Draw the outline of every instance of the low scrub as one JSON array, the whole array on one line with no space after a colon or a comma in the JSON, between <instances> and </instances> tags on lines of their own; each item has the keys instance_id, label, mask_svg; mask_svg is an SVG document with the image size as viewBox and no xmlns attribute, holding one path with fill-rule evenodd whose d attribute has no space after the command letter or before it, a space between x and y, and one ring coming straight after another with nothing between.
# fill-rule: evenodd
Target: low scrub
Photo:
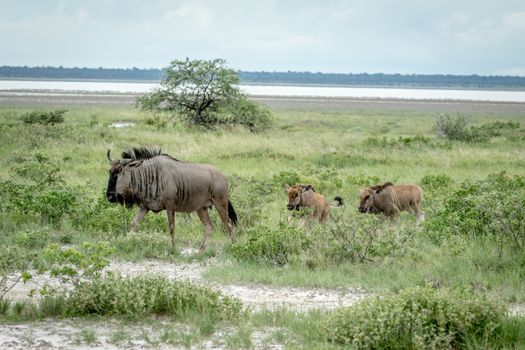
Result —
<instances>
[{"instance_id":1,"label":"low scrub","mask_svg":"<svg viewBox=\"0 0 525 350\"><path fill-rule=\"evenodd\" d=\"M465 181L445 202L444 206L425 226L425 230L431 237L440 238L458 234L473 237L493 236L501 243L507 242L512 246L520 249L525 246L525 178L521 176L510 177L503 173L492 175L481 181Z\"/></svg>"},{"instance_id":2,"label":"low scrub","mask_svg":"<svg viewBox=\"0 0 525 350\"><path fill-rule=\"evenodd\" d=\"M244 243L240 243L232 247L232 253L234 257L241 261L256 262L262 262L274 266L283 266L287 264L292 256L296 255L308 245L308 242L303 231L294 226L282 223L276 228L271 228L263 226L248 229L246 233L247 239Z\"/></svg>"},{"instance_id":3,"label":"low scrub","mask_svg":"<svg viewBox=\"0 0 525 350\"><path fill-rule=\"evenodd\" d=\"M364 142L364 145L368 147L388 148L397 147L412 146L431 145L431 139L425 136L421 135L415 135L413 136L407 136L405 137L401 136L397 138L393 138L381 137L383 138L371 137L367 138Z\"/></svg>"},{"instance_id":4,"label":"low scrub","mask_svg":"<svg viewBox=\"0 0 525 350\"><path fill-rule=\"evenodd\" d=\"M429 174L422 177L420 182L425 190L432 190L432 191L444 189L449 187L453 182L452 178L445 174L439 174L433 175Z\"/></svg>"},{"instance_id":5,"label":"low scrub","mask_svg":"<svg viewBox=\"0 0 525 350\"><path fill-rule=\"evenodd\" d=\"M60 109L59 110L49 111L34 111L24 114L22 117L23 122L27 124L33 124L52 125L62 123L64 122L64 114L68 111Z\"/></svg>"},{"instance_id":6,"label":"low scrub","mask_svg":"<svg viewBox=\"0 0 525 350\"><path fill-rule=\"evenodd\" d=\"M62 217L73 212L75 207L76 200L80 193L78 188L68 185L64 180L62 176L58 165L37 154L34 159L27 160L13 169L13 174L10 179L4 181L0 181L0 195L2 198L0 205L0 212L16 215L23 215L25 220L27 220L27 215L35 215L39 216L42 223L47 223L58 224Z\"/></svg>"},{"instance_id":7,"label":"low scrub","mask_svg":"<svg viewBox=\"0 0 525 350\"><path fill-rule=\"evenodd\" d=\"M220 292L188 283L190 282L171 281L163 277L139 277L127 278L114 275L110 275L104 278L95 278L89 281L79 283L66 301L64 314L72 316L79 316L95 314L102 315L116 315L131 318L138 318L151 315L164 315L175 318L185 318L192 315L199 316L205 316L216 321L237 319L242 313L242 303L233 297L223 296Z\"/></svg>"},{"instance_id":8,"label":"low scrub","mask_svg":"<svg viewBox=\"0 0 525 350\"><path fill-rule=\"evenodd\" d=\"M319 247L315 249L319 251L324 251L323 255L335 262L360 262L373 261L377 258L402 254L410 244L413 236L413 231L401 229L395 227L384 223L384 218L372 215L361 215L357 217L344 217L342 214L338 216L332 213L331 221L324 227L318 229L325 231L321 236L323 248Z\"/></svg>"},{"instance_id":9,"label":"low scrub","mask_svg":"<svg viewBox=\"0 0 525 350\"><path fill-rule=\"evenodd\" d=\"M406 289L394 296L369 298L353 307L338 309L321 322L321 330L329 341L361 349L453 349L464 348L469 339L485 339L496 334L500 321L506 317L504 309L497 304L488 300L484 296L461 290L437 290L427 287Z\"/></svg>"},{"instance_id":10,"label":"low scrub","mask_svg":"<svg viewBox=\"0 0 525 350\"><path fill-rule=\"evenodd\" d=\"M436 128L439 136L444 137L450 140L454 140L468 142L488 142L492 137L505 136L512 140L523 135L518 135L518 129L520 128L520 124L509 121L505 122L498 121L484 124L478 127L474 126L471 126L467 128L468 120L464 115L459 114L454 117L447 114L443 114L436 119Z\"/></svg>"}]
</instances>

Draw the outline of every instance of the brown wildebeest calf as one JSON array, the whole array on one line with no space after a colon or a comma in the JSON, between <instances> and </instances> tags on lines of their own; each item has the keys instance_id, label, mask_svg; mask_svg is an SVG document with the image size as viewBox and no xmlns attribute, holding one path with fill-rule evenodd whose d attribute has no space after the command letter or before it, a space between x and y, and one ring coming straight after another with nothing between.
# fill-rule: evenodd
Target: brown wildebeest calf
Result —
<instances>
[{"instance_id":1,"label":"brown wildebeest calf","mask_svg":"<svg viewBox=\"0 0 525 350\"><path fill-rule=\"evenodd\" d=\"M309 220L317 220L321 223L326 223L329 216L329 211L331 206L323 195L316 192L314 188L310 185L296 185L290 186L286 185L285 190L288 196L288 202L287 209L291 211L309 207L314 209L313 213L303 217L301 225L309 230ZM338 196L334 198L336 202L335 206L343 206L343 199ZM290 214L288 221L291 222L291 216Z\"/></svg>"},{"instance_id":2,"label":"brown wildebeest calf","mask_svg":"<svg viewBox=\"0 0 525 350\"><path fill-rule=\"evenodd\" d=\"M360 190L360 200L359 211L363 213L372 213L377 214L381 212L392 219L398 216L401 211L408 211L417 217L416 224L419 225L424 219L424 214L420 209L423 198L423 191L419 186L411 184L399 185L395 185L389 182L379 185L371 186Z\"/></svg>"}]
</instances>

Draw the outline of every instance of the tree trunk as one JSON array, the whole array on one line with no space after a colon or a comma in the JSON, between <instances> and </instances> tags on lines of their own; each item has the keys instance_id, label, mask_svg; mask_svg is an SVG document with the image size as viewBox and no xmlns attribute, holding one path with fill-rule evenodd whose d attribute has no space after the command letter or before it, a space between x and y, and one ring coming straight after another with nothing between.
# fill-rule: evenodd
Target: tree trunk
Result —
<instances>
[{"instance_id":1,"label":"tree trunk","mask_svg":"<svg viewBox=\"0 0 525 350\"><path fill-rule=\"evenodd\" d=\"M201 111L200 109L196 109L192 120L194 125L200 125L201 123Z\"/></svg>"}]
</instances>

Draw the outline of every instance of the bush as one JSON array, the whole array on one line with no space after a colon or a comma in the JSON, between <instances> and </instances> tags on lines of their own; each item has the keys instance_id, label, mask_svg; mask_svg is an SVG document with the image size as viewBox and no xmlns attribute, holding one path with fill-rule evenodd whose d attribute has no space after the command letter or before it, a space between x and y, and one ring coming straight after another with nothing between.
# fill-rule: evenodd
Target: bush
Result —
<instances>
[{"instance_id":1,"label":"bush","mask_svg":"<svg viewBox=\"0 0 525 350\"><path fill-rule=\"evenodd\" d=\"M283 266L287 264L292 255L296 255L308 245L308 241L304 235L303 231L294 226L289 225L285 223L280 223L278 227L274 229L263 226L249 228L246 233L248 240L244 243L232 246L232 253L234 257L241 261L256 262L262 262L274 266Z\"/></svg>"},{"instance_id":2,"label":"bush","mask_svg":"<svg viewBox=\"0 0 525 350\"><path fill-rule=\"evenodd\" d=\"M380 138L372 137L367 138L364 142L364 146L371 147L386 148L406 146L415 146L426 145L430 144L430 138L422 135L416 135L414 136L409 136L405 137L401 136L397 139L384 137Z\"/></svg>"},{"instance_id":3,"label":"bush","mask_svg":"<svg viewBox=\"0 0 525 350\"><path fill-rule=\"evenodd\" d=\"M225 320L233 320L241 316L242 304L236 299L222 295L218 292L182 281L170 281L164 277L139 277L127 278L114 275L110 275L104 278L97 277L90 281L80 283L66 300L66 315L77 316L93 314L104 315L118 315L133 318L137 318L149 315L165 315L176 318L181 318L190 315L204 315L216 321Z\"/></svg>"},{"instance_id":4,"label":"bush","mask_svg":"<svg viewBox=\"0 0 525 350\"><path fill-rule=\"evenodd\" d=\"M273 200L269 198L275 194L274 189L272 184L266 181L253 178L254 177L248 179L237 176L232 176L230 179L230 190L232 202L234 203L241 225L247 227L257 226L268 214L267 205Z\"/></svg>"},{"instance_id":5,"label":"bush","mask_svg":"<svg viewBox=\"0 0 525 350\"><path fill-rule=\"evenodd\" d=\"M52 125L64 122L64 114L68 111L60 109L61 110L47 111L35 111L24 114L22 117L23 122L29 124L33 124Z\"/></svg>"},{"instance_id":6,"label":"bush","mask_svg":"<svg viewBox=\"0 0 525 350\"><path fill-rule=\"evenodd\" d=\"M442 114L436 121L436 126L439 136L444 137L451 140L455 140L467 142L485 142L489 140L493 137L500 136L506 134L511 139L516 137L516 130L519 129L520 124L511 122L512 121L504 122L499 121L484 124L479 127L472 126L467 129L466 127L468 122L466 117L460 114L455 117L452 117L447 114Z\"/></svg>"},{"instance_id":7,"label":"bush","mask_svg":"<svg viewBox=\"0 0 525 350\"><path fill-rule=\"evenodd\" d=\"M498 121L496 122L484 124L479 127L475 127L473 126L464 131L460 138L460 140L468 142L485 142L489 140L493 137L501 136L506 132L511 132L519 128L519 123L508 122L506 123Z\"/></svg>"},{"instance_id":8,"label":"bush","mask_svg":"<svg viewBox=\"0 0 525 350\"><path fill-rule=\"evenodd\" d=\"M452 178L449 176L445 174L439 174L435 175L424 175L420 182L422 186L426 189L431 190L437 190L449 187L452 183Z\"/></svg>"},{"instance_id":9,"label":"bush","mask_svg":"<svg viewBox=\"0 0 525 350\"><path fill-rule=\"evenodd\" d=\"M369 298L354 306L337 310L327 317L321 324L321 330L330 341L351 346L360 349L456 349L464 347L466 341L471 338L484 339L493 335L501 319L505 318L505 312L502 307L480 295L475 294L471 291L453 290L436 290L427 287L406 289L394 296Z\"/></svg>"},{"instance_id":10,"label":"bush","mask_svg":"<svg viewBox=\"0 0 525 350\"><path fill-rule=\"evenodd\" d=\"M109 202L106 197L106 191L104 188L95 201L89 200L89 202L83 203L79 206L72 217L72 222L74 226L81 229L107 233L112 232L126 232L130 227L131 219L134 214L134 210L131 210L123 206L112 203Z\"/></svg>"},{"instance_id":11,"label":"bush","mask_svg":"<svg viewBox=\"0 0 525 350\"><path fill-rule=\"evenodd\" d=\"M265 107L249 100L244 96L240 95L236 100L229 101L222 106L219 110L219 112L216 116L216 120L214 124L221 124L240 125L245 127L254 133L263 131L271 127L273 123L273 118L271 112Z\"/></svg>"},{"instance_id":12,"label":"bush","mask_svg":"<svg viewBox=\"0 0 525 350\"><path fill-rule=\"evenodd\" d=\"M8 213L27 216L33 214L39 215L42 223L47 223L58 224L64 215L70 214L74 211L76 201L79 196L80 192L77 188L67 185L60 174L58 165L50 162L45 158L38 157L38 153L35 157L36 161L30 160L23 163L14 169L14 174L10 179L0 182L0 195L3 199L0 203L0 212Z\"/></svg>"},{"instance_id":13,"label":"bush","mask_svg":"<svg viewBox=\"0 0 525 350\"><path fill-rule=\"evenodd\" d=\"M324 233L322 238L328 251L322 253L324 256L335 258L339 261L363 262L367 261L371 261L375 258L390 256L394 254L402 254L408 246L407 241L412 238L411 232L400 230L394 227L385 225L381 223L382 218L372 215L360 215L357 217L344 217L342 213L339 217L332 211L331 218L327 225L328 231ZM335 244L336 249L329 248ZM322 252L324 248L316 248Z\"/></svg>"},{"instance_id":14,"label":"bush","mask_svg":"<svg viewBox=\"0 0 525 350\"><path fill-rule=\"evenodd\" d=\"M508 242L515 248L523 248L525 244L525 178L521 176L510 177L503 173L488 176L485 180L477 181L465 181L445 202L444 208L425 224L425 230L431 237L438 238L453 234L459 234L473 237L490 235L496 237L501 243Z\"/></svg>"},{"instance_id":15,"label":"bush","mask_svg":"<svg viewBox=\"0 0 525 350\"><path fill-rule=\"evenodd\" d=\"M468 123L467 117L461 114L457 114L457 116L453 117L447 114L442 114L437 118L436 123L436 128L439 136L444 137L451 140L461 140L463 136L464 131Z\"/></svg>"}]
</instances>

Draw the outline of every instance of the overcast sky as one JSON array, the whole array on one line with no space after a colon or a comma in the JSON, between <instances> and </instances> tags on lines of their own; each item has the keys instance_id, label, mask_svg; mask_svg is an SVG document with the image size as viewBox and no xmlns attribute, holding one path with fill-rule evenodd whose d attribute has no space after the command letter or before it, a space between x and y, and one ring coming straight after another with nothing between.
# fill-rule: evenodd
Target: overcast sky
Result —
<instances>
[{"instance_id":1,"label":"overcast sky","mask_svg":"<svg viewBox=\"0 0 525 350\"><path fill-rule=\"evenodd\" d=\"M425 73L499 75L525 75L525 0L235 0L16 0L0 0L0 65L55 66L74 67L163 68L173 59L201 59L224 58L230 68L253 71L300 71L350 73Z\"/></svg>"}]
</instances>

